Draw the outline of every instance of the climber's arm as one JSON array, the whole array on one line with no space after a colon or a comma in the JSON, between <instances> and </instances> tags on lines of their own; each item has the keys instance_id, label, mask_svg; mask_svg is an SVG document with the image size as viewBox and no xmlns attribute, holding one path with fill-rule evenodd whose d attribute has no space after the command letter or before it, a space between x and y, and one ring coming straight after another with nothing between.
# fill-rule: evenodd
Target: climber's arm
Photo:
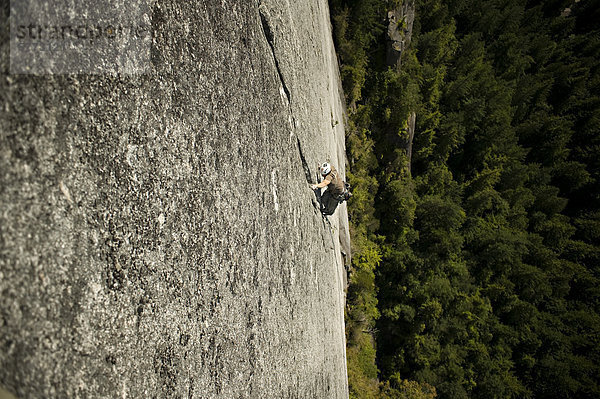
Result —
<instances>
[{"instance_id":1,"label":"climber's arm","mask_svg":"<svg viewBox=\"0 0 600 399\"><path fill-rule=\"evenodd\" d=\"M311 187L313 190L325 187L331 183L331 181L326 179L327 180L323 180L321 183L317 184L312 184Z\"/></svg>"}]
</instances>

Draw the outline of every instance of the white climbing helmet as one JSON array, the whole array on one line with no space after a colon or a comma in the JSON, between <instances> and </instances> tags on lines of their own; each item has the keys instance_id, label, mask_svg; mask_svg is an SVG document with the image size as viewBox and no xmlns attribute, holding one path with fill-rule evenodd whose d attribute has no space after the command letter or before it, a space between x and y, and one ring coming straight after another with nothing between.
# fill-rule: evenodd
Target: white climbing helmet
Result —
<instances>
[{"instance_id":1,"label":"white climbing helmet","mask_svg":"<svg viewBox=\"0 0 600 399\"><path fill-rule=\"evenodd\" d=\"M321 165L320 170L321 175L325 176L331 172L331 165L328 163L326 162Z\"/></svg>"}]
</instances>

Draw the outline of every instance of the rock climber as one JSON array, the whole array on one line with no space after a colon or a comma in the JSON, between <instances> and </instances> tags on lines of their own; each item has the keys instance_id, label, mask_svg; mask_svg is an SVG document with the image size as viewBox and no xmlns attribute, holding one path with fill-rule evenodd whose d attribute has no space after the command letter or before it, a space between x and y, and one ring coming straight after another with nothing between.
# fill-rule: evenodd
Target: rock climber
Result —
<instances>
[{"instance_id":1,"label":"rock climber","mask_svg":"<svg viewBox=\"0 0 600 399\"><path fill-rule=\"evenodd\" d=\"M340 174L333 166L326 162L319 166L321 176L323 176L323 181L317 184L312 184L311 188L317 192L317 196L320 197L320 202L321 212L325 215L332 215L335 211L339 203L343 201L342 197L345 191L345 184ZM327 187L326 191L320 196L320 189L326 187Z\"/></svg>"}]
</instances>

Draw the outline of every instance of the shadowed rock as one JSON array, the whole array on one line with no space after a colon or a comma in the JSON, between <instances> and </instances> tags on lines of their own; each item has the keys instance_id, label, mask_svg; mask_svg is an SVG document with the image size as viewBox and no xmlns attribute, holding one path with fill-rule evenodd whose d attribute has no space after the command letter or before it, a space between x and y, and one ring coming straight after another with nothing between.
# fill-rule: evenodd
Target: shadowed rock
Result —
<instances>
[{"instance_id":1,"label":"shadowed rock","mask_svg":"<svg viewBox=\"0 0 600 399\"><path fill-rule=\"evenodd\" d=\"M402 1L400 5L393 9L388 11L388 21L386 54L386 65L399 69L401 65L401 57L402 53L409 45L411 40L413 24L415 16L415 0Z\"/></svg>"}]
</instances>

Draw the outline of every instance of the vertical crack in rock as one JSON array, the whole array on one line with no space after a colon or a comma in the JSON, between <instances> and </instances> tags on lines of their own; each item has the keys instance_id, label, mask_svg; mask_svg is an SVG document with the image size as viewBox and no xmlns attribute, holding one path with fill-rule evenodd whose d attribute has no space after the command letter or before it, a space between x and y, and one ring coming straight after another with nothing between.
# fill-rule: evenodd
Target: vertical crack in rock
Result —
<instances>
[{"instance_id":1,"label":"vertical crack in rock","mask_svg":"<svg viewBox=\"0 0 600 399\"><path fill-rule=\"evenodd\" d=\"M278 60L276 56L274 44L274 36L273 31L269 22L270 21L270 17L264 7L260 5L259 11L263 33L270 47L279 79L280 79L285 96L286 96L289 104L290 100L290 93L285 82Z\"/></svg>"},{"instance_id":2,"label":"vertical crack in rock","mask_svg":"<svg viewBox=\"0 0 600 399\"><path fill-rule=\"evenodd\" d=\"M310 184L312 183L311 175L309 166L303 153L301 143L300 144L300 140L297 136L297 142L299 154L302 164L307 182Z\"/></svg>"}]
</instances>

